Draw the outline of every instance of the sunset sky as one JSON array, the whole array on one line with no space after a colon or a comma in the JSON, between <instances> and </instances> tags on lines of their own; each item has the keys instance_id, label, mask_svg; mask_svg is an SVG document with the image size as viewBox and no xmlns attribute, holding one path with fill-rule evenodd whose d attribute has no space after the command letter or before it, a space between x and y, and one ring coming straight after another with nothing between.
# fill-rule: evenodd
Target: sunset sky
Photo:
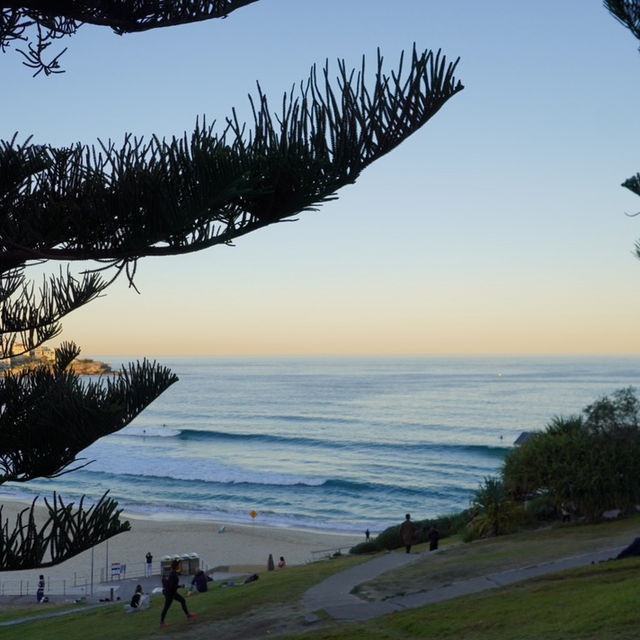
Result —
<instances>
[{"instance_id":1,"label":"sunset sky","mask_svg":"<svg viewBox=\"0 0 640 640\"><path fill-rule=\"evenodd\" d=\"M403 49L441 49L448 59L461 58L456 75L465 86L429 123L396 150L364 171L360 179L315 213L303 213L297 222L276 225L238 240L235 247L221 247L184 257L143 260L135 280L141 295L118 281L104 298L67 317L61 339L75 339L87 357L115 355L428 354L640 354L640 262L633 253L640 229L640 199L619 185L640 170L640 43L604 9L600 0L539 0L535 2L456 0L262 0L219 20L119 37L108 30L86 27L66 42L62 75L33 78L15 51L0 55L3 85L1 138L33 136L33 142L63 146L74 142L121 141L124 134L171 136L192 131L198 115L222 123L235 105L242 116L248 116L248 98L258 80L275 108L286 91L306 78L311 66L344 57L349 67L358 66L364 53L372 69L379 46L391 71Z\"/></svg>"}]
</instances>

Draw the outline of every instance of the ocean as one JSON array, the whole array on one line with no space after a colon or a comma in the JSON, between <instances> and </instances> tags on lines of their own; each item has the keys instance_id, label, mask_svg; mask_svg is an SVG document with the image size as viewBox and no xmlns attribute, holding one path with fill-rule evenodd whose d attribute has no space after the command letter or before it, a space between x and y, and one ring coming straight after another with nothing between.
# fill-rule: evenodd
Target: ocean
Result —
<instances>
[{"instance_id":1,"label":"ocean","mask_svg":"<svg viewBox=\"0 0 640 640\"><path fill-rule=\"evenodd\" d=\"M379 531L402 520L407 511L416 520L457 512L468 507L476 489L484 478L499 473L504 457L522 431L542 430L554 416L577 414L597 398L640 382L640 357L429 357L283 358L167 358L160 361L171 368L181 379L126 428L95 443L80 455L91 465L55 479L3 484L2 494L27 500L57 492L69 503L84 495L96 500L106 489L128 513L182 519L211 519L224 523L245 523L348 532ZM104 358L116 368L122 361Z\"/></svg>"}]
</instances>

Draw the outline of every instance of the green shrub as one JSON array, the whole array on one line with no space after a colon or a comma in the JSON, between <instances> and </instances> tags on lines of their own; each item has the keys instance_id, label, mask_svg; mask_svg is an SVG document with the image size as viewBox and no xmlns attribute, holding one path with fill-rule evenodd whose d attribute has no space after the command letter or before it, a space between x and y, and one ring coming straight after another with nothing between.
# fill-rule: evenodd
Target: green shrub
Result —
<instances>
[{"instance_id":1,"label":"green shrub","mask_svg":"<svg viewBox=\"0 0 640 640\"><path fill-rule=\"evenodd\" d=\"M429 529L433 526L438 530L441 539L462 532L469 521L469 514L466 510L459 513L440 516L436 518L412 521L416 528L416 544L427 542ZM400 534L400 523L387 528L370 541L361 543L353 547L350 552L354 554L363 554L396 549L404 547Z\"/></svg>"},{"instance_id":2,"label":"green shrub","mask_svg":"<svg viewBox=\"0 0 640 640\"><path fill-rule=\"evenodd\" d=\"M510 496L502 479L497 477L487 477L476 491L473 501L475 512L474 516L467 526L468 533L473 536L478 537L496 536L515 531L523 518L522 509Z\"/></svg>"},{"instance_id":3,"label":"green shrub","mask_svg":"<svg viewBox=\"0 0 640 640\"><path fill-rule=\"evenodd\" d=\"M557 520L559 515L558 511L554 502L549 496L543 495L526 502L524 506L525 515L528 522L532 523L551 522Z\"/></svg>"},{"instance_id":4,"label":"green shrub","mask_svg":"<svg viewBox=\"0 0 640 640\"><path fill-rule=\"evenodd\" d=\"M539 516L548 519L551 506L558 513L563 505L569 505L574 513L593 523L600 520L604 511L617 508L630 513L640 501L640 405L631 386L600 399L583 409L584 416L557 417L552 420L545 431L538 433L507 455L502 474L508 492L515 501L524 502L534 496L545 496L548 504L546 516L541 510Z\"/></svg>"},{"instance_id":5,"label":"green shrub","mask_svg":"<svg viewBox=\"0 0 640 640\"><path fill-rule=\"evenodd\" d=\"M366 541L358 544L350 549L350 553L359 554L374 553L380 550L374 538L373 540Z\"/></svg>"}]
</instances>

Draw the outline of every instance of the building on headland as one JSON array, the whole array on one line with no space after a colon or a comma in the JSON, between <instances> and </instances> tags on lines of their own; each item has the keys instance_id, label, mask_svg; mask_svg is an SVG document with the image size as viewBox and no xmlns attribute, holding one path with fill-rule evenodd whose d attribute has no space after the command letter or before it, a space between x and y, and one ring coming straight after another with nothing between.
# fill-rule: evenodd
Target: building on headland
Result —
<instances>
[{"instance_id":1,"label":"building on headland","mask_svg":"<svg viewBox=\"0 0 640 640\"><path fill-rule=\"evenodd\" d=\"M41 346L28 350L23 344L13 344L12 355L7 359L0 362L0 371L24 368L29 368L41 365L47 365L51 366L55 361L55 350L49 347ZM72 362L72 369L79 375L101 375L114 373L108 364L90 359L77 359Z\"/></svg>"},{"instance_id":2,"label":"building on headland","mask_svg":"<svg viewBox=\"0 0 640 640\"><path fill-rule=\"evenodd\" d=\"M29 350L23 344L17 343L13 345L12 354L8 359L8 364L9 368L38 363L52 363L55 359L55 352L52 348L44 346L39 346Z\"/></svg>"}]
</instances>

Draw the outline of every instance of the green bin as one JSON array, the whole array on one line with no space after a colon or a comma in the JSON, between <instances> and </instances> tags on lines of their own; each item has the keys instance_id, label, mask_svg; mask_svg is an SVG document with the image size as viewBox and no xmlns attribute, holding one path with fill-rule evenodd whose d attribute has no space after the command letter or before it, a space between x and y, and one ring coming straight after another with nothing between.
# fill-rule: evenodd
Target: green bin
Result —
<instances>
[{"instance_id":1,"label":"green bin","mask_svg":"<svg viewBox=\"0 0 640 640\"><path fill-rule=\"evenodd\" d=\"M194 553L189 554L189 574L194 575L199 570L200 566L200 560L198 554Z\"/></svg>"}]
</instances>

